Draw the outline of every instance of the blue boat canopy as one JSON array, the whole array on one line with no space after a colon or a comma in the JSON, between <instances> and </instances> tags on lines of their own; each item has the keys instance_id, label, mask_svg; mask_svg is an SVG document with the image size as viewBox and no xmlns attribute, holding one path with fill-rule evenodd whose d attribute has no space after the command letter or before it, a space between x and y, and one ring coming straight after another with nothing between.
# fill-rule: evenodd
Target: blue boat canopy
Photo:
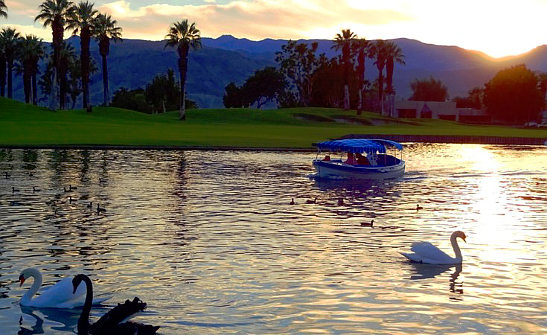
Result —
<instances>
[{"instance_id":1,"label":"blue boat canopy","mask_svg":"<svg viewBox=\"0 0 547 335\"><path fill-rule=\"evenodd\" d=\"M322 142L315 144L320 150L326 150L333 151L354 153L375 152L386 153L386 146L390 146L394 147L399 150L403 150L403 146L399 143L394 141L382 139L344 139L340 140L335 140Z\"/></svg>"}]
</instances>

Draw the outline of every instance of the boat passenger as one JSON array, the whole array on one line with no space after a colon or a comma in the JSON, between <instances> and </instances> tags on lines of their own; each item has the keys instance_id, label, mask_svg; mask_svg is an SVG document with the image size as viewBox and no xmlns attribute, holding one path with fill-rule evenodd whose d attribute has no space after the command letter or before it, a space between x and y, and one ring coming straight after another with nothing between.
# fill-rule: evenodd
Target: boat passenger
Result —
<instances>
[{"instance_id":1,"label":"boat passenger","mask_svg":"<svg viewBox=\"0 0 547 335\"><path fill-rule=\"evenodd\" d=\"M370 165L368 158L359 153L356 154L357 164L360 165Z\"/></svg>"},{"instance_id":2,"label":"boat passenger","mask_svg":"<svg viewBox=\"0 0 547 335\"><path fill-rule=\"evenodd\" d=\"M353 153L349 153L348 151L347 156L347 160L344 162L345 164L354 165L357 163L354 157Z\"/></svg>"},{"instance_id":3,"label":"boat passenger","mask_svg":"<svg viewBox=\"0 0 547 335\"><path fill-rule=\"evenodd\" d=\"M331 160L330 155L325 155L324 159L322 160L325 161L330 161Z\"/></svg>"}]
</instances>

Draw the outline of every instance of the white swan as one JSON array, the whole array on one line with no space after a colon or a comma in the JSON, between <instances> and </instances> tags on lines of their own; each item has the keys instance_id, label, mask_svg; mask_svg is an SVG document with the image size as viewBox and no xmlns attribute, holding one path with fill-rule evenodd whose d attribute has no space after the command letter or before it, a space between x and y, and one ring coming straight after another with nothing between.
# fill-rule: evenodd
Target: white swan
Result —
<instances>
[{"instance_id":1,"label":"white swan","mask_svg":"<svg viewBox=\"0 0 547 335\"><path fill-rule=\"evenodd\" d=\"M415 253L400 253L405 257L414 262L432 264L458 264L462 263L462 255L458 244L456 238L461 238L465 243L466 236L464 232L460 231L454 231L451 236L450 239L456 258L451 257L435 246L428 242L421 242L413 243L411 249Z\"/></svg>"},{"instance_id":2,"label":"white swan","mask_svg":"<svg viewBox=\"0 0 547 335\"><path fill-rule=\"evenodd\" d=\"M34 278L34 281L29 290L25 293L20 301L20 305L24 306L42 308L72 308L81 307L84 305L86 289L83 286L73 294L72 278L67 277L58 282L54 285L47 288L40 293L40 295L32 299L42 285L42 275L36 268L27 268L21 272L19 277L20 285L21 287L27 278ZM99 304L111 297L101 297L93 300L93 304Z\"/></svg>"}]
</instances>

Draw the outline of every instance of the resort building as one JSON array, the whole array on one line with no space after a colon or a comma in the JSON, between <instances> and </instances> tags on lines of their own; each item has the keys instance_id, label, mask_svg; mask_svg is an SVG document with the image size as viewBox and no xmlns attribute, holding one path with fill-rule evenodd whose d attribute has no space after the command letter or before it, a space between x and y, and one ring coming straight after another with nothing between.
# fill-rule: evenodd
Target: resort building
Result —
<instances>
[{"instance_id":1,"label":"resort building","mask_svg":"<svg viewBox=\"0 0 547 335\"><path fill-rule=\"evenodd\" d=\"M461 122L489 122L489 116L484 111L470 108L457 108L455 102L420 101L400 100L395 102L395 108L393 117L402 118L424 118L450 120Z\"/></svg>"}]
</instances>

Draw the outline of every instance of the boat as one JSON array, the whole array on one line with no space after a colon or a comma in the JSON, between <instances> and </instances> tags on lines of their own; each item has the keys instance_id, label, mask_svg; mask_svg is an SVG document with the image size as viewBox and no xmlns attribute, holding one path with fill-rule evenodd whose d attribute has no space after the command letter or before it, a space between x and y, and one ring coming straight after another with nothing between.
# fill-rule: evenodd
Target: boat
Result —
<instances>
[{"instance_id":1,"label":"boat","mask_svg":"<svg viewBox=\"0 0 547 335\"><path fill-rule=\"evenodd\" d=\"M382 139L340 139L316 143L313 144L318 148L317 158L313 160L313 165L317 172L317 177L322 178L349 179L390 179L402 177L404 175L405 165L402 155L403 145L394 141ZM330 153L341 154L346 154L347 158L331 159ZM320 158L326 150L327 154L322 158Z\"/></svg>"}]
</instances>

